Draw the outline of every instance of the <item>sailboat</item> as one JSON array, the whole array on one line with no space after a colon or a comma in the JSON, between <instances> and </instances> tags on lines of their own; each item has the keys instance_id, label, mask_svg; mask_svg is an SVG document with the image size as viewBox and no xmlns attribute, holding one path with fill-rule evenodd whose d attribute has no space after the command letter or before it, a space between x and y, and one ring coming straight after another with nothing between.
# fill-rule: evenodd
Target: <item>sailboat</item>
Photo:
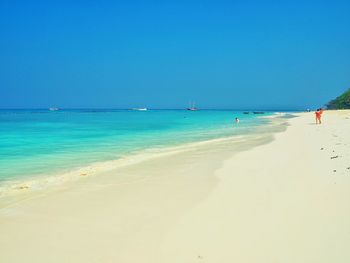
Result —
<instances>
[{"instance_id":1,"label":"sailboat","mask_svg":"<svg viewBox=\"0 0 350 263\"><path fill-rule=\"evenodd\" d=\"M191 104L190 102L190 106L186 109L192 111L196 111L199 110L195 107L195 103L193 101Z\"/></svg>"}]
</instances>

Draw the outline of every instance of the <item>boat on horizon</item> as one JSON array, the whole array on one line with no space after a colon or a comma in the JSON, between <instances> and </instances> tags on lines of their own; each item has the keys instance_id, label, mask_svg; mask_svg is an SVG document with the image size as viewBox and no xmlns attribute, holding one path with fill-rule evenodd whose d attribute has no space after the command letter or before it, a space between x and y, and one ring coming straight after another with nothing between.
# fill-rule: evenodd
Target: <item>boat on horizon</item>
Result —
<instances>
[{"instance_id":1,"label":"boat on horizon","mask_svg":"<svg viewBox=\"0 0 350 263\"><path fill-rule=\"evenodd\" d=\"M252 113L256 114L264 114L266 112L258 111L256 111Z\"/></svg>"},{"instance_id":2,"label":"boat on horizon","mask_svg":"<svg viewBox=\"0 0 350 263\"><path fill-rule=\"evenodd\" d=\"M51 107L50 106L49 111L58 111L60 109L56 107Z\"/></svg>"},{"instance_id":3,"label":"boat on horizon","mask_svg":"<svg viewBox=\"0 0 350 263\"><path fill-rule=\"evenodd\" d=\"M198 109L199 108L195 107L195 103L193 101L191 104L190 102L189 108L188 106L187 110L192 111L197 111Z\"/></svg>"},{"instance_id":4,"label":"boat on horizon","mask_svg":"<svg viewBox=\"0 0 350 263\"><path fill-rule=\"evenodd\" d=\"M134 108L131 110L140 111L146 111L149 109L145 108Z\"/></svg>"}]
</instances>

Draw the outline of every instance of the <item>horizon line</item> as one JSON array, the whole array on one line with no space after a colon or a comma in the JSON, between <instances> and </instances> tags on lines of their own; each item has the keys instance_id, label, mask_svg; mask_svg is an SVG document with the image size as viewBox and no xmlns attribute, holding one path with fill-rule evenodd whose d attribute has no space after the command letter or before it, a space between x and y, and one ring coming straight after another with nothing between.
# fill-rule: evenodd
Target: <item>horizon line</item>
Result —
<instances>
[{"instance_id":1,"label":"horizon line","mask_svg":"<svg viewBox=\"0 0 350 263\"><path fill-rule=\"evenodd\" d=\"M298 107L299 108L245 108L202 108L198 109L198 111L209 110L227 110L246 111L255 111L259 110L270 111L305 111L309 108L304 108L302 109ZM61 108L57 107L58 111L63 110L132 110L136 108L127 108L109 107L103 108L105 107L90 107L92 108L87 107L71 108L69 107L65 108ZM0 106L0 110L45 110L49 111L50 108L49 108L37 107L39 108L32 107L24 108L26 107L20 108L1 108ZM147 108L147 110L189 110L186 108Z\"/></svg>"}]
</instances>

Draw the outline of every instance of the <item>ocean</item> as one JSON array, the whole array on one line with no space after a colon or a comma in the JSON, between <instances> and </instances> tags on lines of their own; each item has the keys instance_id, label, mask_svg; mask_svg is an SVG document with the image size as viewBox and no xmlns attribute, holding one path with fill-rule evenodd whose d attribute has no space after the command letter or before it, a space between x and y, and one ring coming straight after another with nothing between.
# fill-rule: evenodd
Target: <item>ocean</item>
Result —
<instances>
[{"instance_id":1,"label":"ocean","mask_svg":"<svg viewBox=\"0 0 350 263\"><path fill-rule=\"evenodd\" d=\"M254 133L258 127L269 124L270 119L260 117L272 115L272 111L261 115L230 110L201 110L197 111L177 110L150 110L146 111L124 110L61 110L57 111L41 110L0 110L0 185L35 177L55 175L100 162L115 160L139 153L148 149L162 149L183 144ZM235 117L240 118L240 124L235 123Z\"/></svg>"}]
</instances>

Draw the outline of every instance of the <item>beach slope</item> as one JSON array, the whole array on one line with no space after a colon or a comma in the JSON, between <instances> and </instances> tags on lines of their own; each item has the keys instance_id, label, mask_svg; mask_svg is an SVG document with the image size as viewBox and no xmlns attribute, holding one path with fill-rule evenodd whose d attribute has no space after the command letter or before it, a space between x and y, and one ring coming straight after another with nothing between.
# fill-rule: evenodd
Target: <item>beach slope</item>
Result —
<instances>
[{"instance_id":1,"label":"beach slope","mask_svg":"<svg viewBox=\"0 0 350 263\"><path fill-rule=\"evenodd\" d=\"M212 149L156 158L130 168L93 177L88 177L81 181L39 194L0 209L0 262L145 262L149 263L182 262L211 262L215 263L250 262L268 263L275 262L293 263L314 262L350 262L350 190L350 111L325 111L323 125L315 125L313 113L302 113L290 120L288 129L284 132L276 134L274 141L231 155L226 149L223 155Z\"/></svg>"}]
</instances>

